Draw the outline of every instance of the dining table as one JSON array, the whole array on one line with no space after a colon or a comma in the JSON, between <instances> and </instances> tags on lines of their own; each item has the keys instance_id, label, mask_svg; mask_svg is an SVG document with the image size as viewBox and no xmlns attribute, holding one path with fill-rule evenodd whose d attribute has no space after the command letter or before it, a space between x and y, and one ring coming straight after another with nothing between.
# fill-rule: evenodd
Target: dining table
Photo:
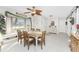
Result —
<instances>
[{"instance_id":1,"label":"dining table","mask_svg":"<svg viewBox=\"0 0 79 59\"><path fill-rule=\"evenodd\" d=\"M33 37L35 37L36 43L36 49L37 47L38 41L37 43L38 37L42 36L42 31L28 31L28 34L32 36Z\"/></svg>"}]
</instances>

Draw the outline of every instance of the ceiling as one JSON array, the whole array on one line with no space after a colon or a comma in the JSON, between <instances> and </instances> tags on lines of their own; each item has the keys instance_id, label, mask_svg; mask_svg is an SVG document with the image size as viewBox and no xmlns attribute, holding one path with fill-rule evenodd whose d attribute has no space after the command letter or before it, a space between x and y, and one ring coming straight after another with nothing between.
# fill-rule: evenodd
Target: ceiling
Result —
<instances>
[{"instance_id":1,"label":"ceiling","mask_svg":"<svg viewBox=\"0 0 79 59\"><path fill-rule=\"evenodd\" d=\"M68 16L74 6L36 6L36 8L41 9L44 11L41 13L45 16L53 15L53 16L65 18ZM29 11L26 9L27 7L32 8L31 6L6 6L6 8L15 10L22 13L25 12Z\"/></svg>"}]
</instances>

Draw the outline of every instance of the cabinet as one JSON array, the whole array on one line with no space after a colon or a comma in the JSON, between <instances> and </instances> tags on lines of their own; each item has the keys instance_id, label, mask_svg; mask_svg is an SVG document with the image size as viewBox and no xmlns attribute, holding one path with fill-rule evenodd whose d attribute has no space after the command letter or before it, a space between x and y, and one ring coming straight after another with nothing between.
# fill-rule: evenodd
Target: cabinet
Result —
<instances>
[{"instance_id":1,"label":"cabinet","mask_svg":"<svg viewBox=\"0 0 79 59\"><path fill-rule=\"evenodd\" d=\"M73 34L71 34L70 39L70 48L72 52L79 52L79 37L77 35Z\"/></svg>"},{"instance_id":2,"label":"cabinet","mask_svg":"<svg viewBox=\"0 0 79 59\"><path fill-rule=\"evenodd\" d=\"M53 27L49 27L47 31L49 33L55 33L56 34L57 33L57 29L56 26L51 26Z\"/></svg>"}]
</instances>

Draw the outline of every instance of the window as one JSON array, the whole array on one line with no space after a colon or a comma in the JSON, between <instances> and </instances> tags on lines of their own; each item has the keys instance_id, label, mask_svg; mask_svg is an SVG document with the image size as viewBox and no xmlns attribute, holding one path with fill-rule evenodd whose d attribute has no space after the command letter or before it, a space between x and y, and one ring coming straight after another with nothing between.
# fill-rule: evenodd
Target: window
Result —
<instances>
[{"instance_id":1,"label":"window","mask_svg":"<svg viewBox=\"0 0 79 59\"><path fill-rule=\"evenodd\" d=\"M31 26L31 24L30 19L18 18L12 18L11 20L11 24L12 30L13 32L18 29L25 29L23 30L27 29L25 30L30 30Z\"/></svg>"}]
</instances>

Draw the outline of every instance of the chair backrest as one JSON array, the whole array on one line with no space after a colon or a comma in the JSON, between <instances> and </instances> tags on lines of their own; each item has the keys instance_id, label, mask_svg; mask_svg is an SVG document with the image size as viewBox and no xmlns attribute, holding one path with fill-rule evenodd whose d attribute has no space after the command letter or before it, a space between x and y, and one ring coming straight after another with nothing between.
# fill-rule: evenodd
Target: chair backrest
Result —
<instances>
[{"instance_id":1,"label":"chair backrest","mask_svg":"<svg viewBox=\"0 0 79 59\"><path fill-rule=\"evenodd\" d=\"M35 28L31 28L32 31L35 31Z\"/></svg>"},{"instance_id":2,"label":"chair backrest","mask_svg":"<svg viewBox=\"0 0 79 59\"><path fill-rule=\"evenodd\" d=\"M23 36L25 40L28 40L29 37L28 32L24 31L23 32Z\"/></svg>"},{"instance_id":3,"label":"chair backrest","mask_svg":"<svg viewBox=\"0 0 79 59\"><path fill-rule=\"evenodd\" d=\"M19 30L17 30L17 34L18 38L22 39L22 32Z\"/></svg>"},{"instance_id":4,"label":"chair backrest","mask_svg":"<svg viewBox=\"0 0 79 59\"><path fill-rule=\"evenodd\" d=\"M40 31L41 30L37 28L36 31Z\"/></svg>"},{"instance_id":5,"label":"chair backrest","mask_svg":"<svg viewBox=\"0 0 79 59\"><path fill-rule=\"evenodd\" d=\"M46 31L43 31L42 34L42 39L45 40L45 37Z\"/></svg>"}]
</instances>

